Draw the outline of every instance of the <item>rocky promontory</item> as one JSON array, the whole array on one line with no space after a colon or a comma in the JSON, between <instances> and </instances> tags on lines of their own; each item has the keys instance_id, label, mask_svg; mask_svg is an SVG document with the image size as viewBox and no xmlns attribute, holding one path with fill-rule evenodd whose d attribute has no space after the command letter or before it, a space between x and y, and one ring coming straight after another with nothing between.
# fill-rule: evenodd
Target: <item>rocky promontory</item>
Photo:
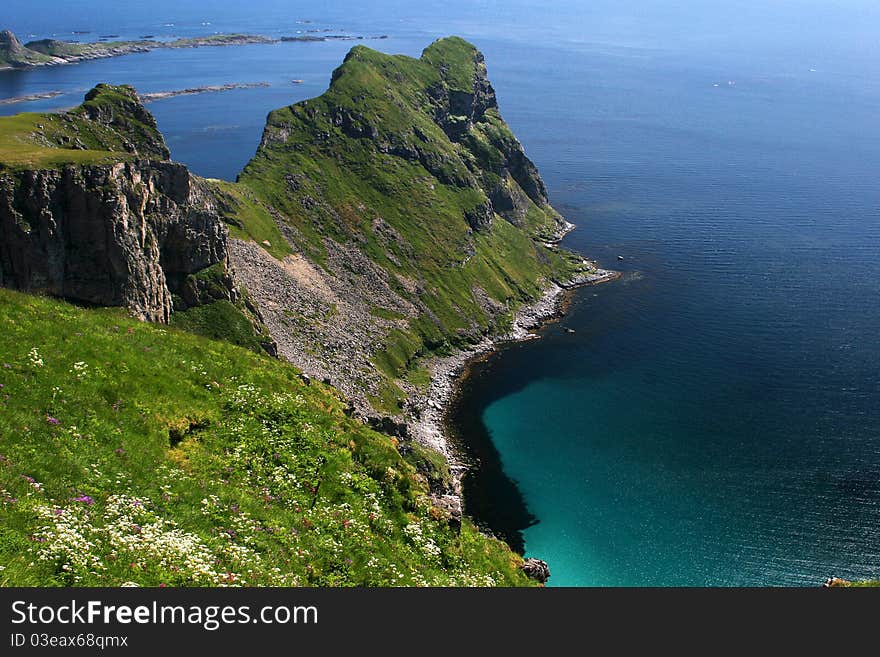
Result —
<instances>
[{"instance_id":1,"label":"rocky promontory","mask_svg":"<svg viewBox=\"0 0 880 657\"><path fill-rule=\"evenodd\" d=\"M14 134L4 130L4 139L25 149L28 160L0 159L0 286L51 295L91 305L124 306L140 319L168 323L173 312L222 301L234 306L244 306L232 276L227 242L228 230L221 209L227 201L212 184L190 173L184 165L167 160L170 154L151 114L141 105L134 88L100 85L88 93L83 104L68 113L31 115L31 130ZM260 333L258 311L243 309Z\"/></svg>"},{"instance_id":2,"label":"rocky promontory","mask_svg":"<svg viewBox=\"0 0 880 657\"><path fill-rule=\"evenodd\" d=\"M220 34L163 41L144 39L132 41L102 41L86 43L48 39L35 40L22 45L13 32L6 30L0 33L0 70L7 68L24 68L75 63L83 61L147 52L158 49L173 49L275 43L279 40L260 35L242 34Z\"/></svg>"}]
</instances>

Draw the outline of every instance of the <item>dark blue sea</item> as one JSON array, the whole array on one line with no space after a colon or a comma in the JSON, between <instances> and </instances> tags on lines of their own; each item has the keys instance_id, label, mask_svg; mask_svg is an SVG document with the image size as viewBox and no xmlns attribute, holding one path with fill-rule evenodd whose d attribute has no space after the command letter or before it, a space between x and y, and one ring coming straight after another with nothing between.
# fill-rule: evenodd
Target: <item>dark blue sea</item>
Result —
<instances>
[{"instance_id":1,"label":"dark blue sea","mask_svg":"<svg viewBox=\"0 0 880 657\"><path fill-rule=\"evenodd\" d=\"M467 508L479 521L551 565L551 585L816 585L829 576L880 578L880 65L880 4L863 1L764 0L588 2L301 2L260 0L215 3L4 0L0 21L25 39L49 37L92 40L104 35L166 38L235 31L281 36L320 30L365 37L389 35L366 45L415 56L434 38L459 33L484 51L503 114L544 176L554 205L579 227L565 244L623 272L619 282L577 291L566 318L542 331L542 339L510 346L475 367L450 418L478 466L467 480ZM205 176L232 179L255 151L268 110L322 93L352 42L331 41L165 51L26 72L0 72L0 98L54 90L65 92L50 101L0 107L0 114L74 106L96 82L131 83L144 93L211 84L269 82L271 87L159 100L150 105L175 157Z\"/></svg>"}]
</instances>

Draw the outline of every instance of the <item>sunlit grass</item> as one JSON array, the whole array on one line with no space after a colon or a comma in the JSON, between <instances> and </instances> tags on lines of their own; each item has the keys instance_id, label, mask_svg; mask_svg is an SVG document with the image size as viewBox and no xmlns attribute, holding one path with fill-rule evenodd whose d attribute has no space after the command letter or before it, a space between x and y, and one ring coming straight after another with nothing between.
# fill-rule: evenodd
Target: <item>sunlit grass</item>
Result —
<instances>
[{"instance_id":1,"label":"sunlit grass","mask_svg":"<svg viewBox=\"0 0 880 657\"><path fill-rule=\"evenodd\" d=\"M319 384L305 385L292 365L247 350L164 327L137 322L115 309L85 310L63 302L0 290L0 567L0 585L118 585L129 582L145 585L527 585L516 565L521 561L501 542L484 537L466 521L459 534L428 504L427 477L441 481L449 476L440 457L422 449L410 450L409 462L399 453L396 441L347 418L336 392Z\"/></svg>"}]
</instances>

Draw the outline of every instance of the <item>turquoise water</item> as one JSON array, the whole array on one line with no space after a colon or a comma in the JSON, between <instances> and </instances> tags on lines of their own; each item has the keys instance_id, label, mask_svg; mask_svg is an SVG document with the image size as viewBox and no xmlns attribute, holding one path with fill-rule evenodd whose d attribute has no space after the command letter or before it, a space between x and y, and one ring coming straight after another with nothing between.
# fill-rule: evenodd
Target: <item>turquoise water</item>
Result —
<instances>
[{"instance_id":1,"label":"turquoise water","mask_svg":"<svg viewBox=\"0 0 880 657\"><path fill-rule=\"evenodd\" d=\"M457 32L483 49L504 115L545 177L554 204L580 227L565 243L625 272L622 281L577 292L569 315L537 341L512 346L474 369L453 416L478 466L466 482L468 512L530 554L550 561L553 585L816 584L829 575L880 578L880 182L878 41L880 6L854 0L825 5L807 0L692 2L562 2L326 3L271 2L191 4L158 0L143 8L108 2L54 3L6 0L4 26L38 38L87 28L99 34L178 36L221 31L247 31L279 35L315 28L391 37L369 45L415 56L432 38ZM52 69L0 74L0 97L58 89L66 94L26 109L71 106L97 81L130 82L145 92L231 82L270 81L271 87L165 100L151 105L175 157L204 175L233 179L256 148L268 110L321 92L351 43L327 43L158 52Z\"/></svg>"}]
</instances>

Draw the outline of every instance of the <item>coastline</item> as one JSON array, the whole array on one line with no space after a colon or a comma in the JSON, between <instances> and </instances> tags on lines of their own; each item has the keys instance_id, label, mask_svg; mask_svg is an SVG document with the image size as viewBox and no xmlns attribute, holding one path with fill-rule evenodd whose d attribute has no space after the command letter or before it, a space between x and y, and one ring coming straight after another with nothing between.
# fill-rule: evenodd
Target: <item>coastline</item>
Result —
<instances>
[{"instance_id":1,"label":"coastline","mask_svg":"<svg viewBox=\"0 0 880 657\"><path fill-rule=\"evenodd\" d=\"M447 419L450 407L468 373L471 364L488 357L502 344L541 338L537 331L549 323L562 318L566 311L572 294L577 288L609 282L620 278L620 272L596 267L593 272L562 283L554 281L547 286L539 299L520 308L515 314L511 329L505 333L487 337L475 345L448 356L436 358L427 365L432 377L427 392L415 401L416 411L408 424L409 434L412 439L441 453L447 461L452 477L451 489L433 495L435 504L447 510L454 517L461 518L463 506L462 480L469 467L461 455L460 443L464 438L453 435ZM568 224L559 239L575 228L572 224Z\"/></svg>"},{"instance_id":2,"label":"coastline","mask_svg":"<svg viewBox=\"0 0 880 657\"><path fill-rule=\"evenodd\" d=\"M24 59L0 64L0 70L26 70L40 67L64 65L147 52L160 49L174 49L265 44L326 42L331 41L357 41L390 39L386 34L375 36L336 34L309 36L284 36L279 38L256 34L215 34L192 37L183 37L168 41L156 40L152 35L144 36L137 40L119 41L94 41L81 43L76 41L62 41L54 39L43 39L22 44L11 31L5 30L0 33L0 46L4 43L11 44L11 49L18 53L25 52Z\"/></svg>"}]
</instances>

